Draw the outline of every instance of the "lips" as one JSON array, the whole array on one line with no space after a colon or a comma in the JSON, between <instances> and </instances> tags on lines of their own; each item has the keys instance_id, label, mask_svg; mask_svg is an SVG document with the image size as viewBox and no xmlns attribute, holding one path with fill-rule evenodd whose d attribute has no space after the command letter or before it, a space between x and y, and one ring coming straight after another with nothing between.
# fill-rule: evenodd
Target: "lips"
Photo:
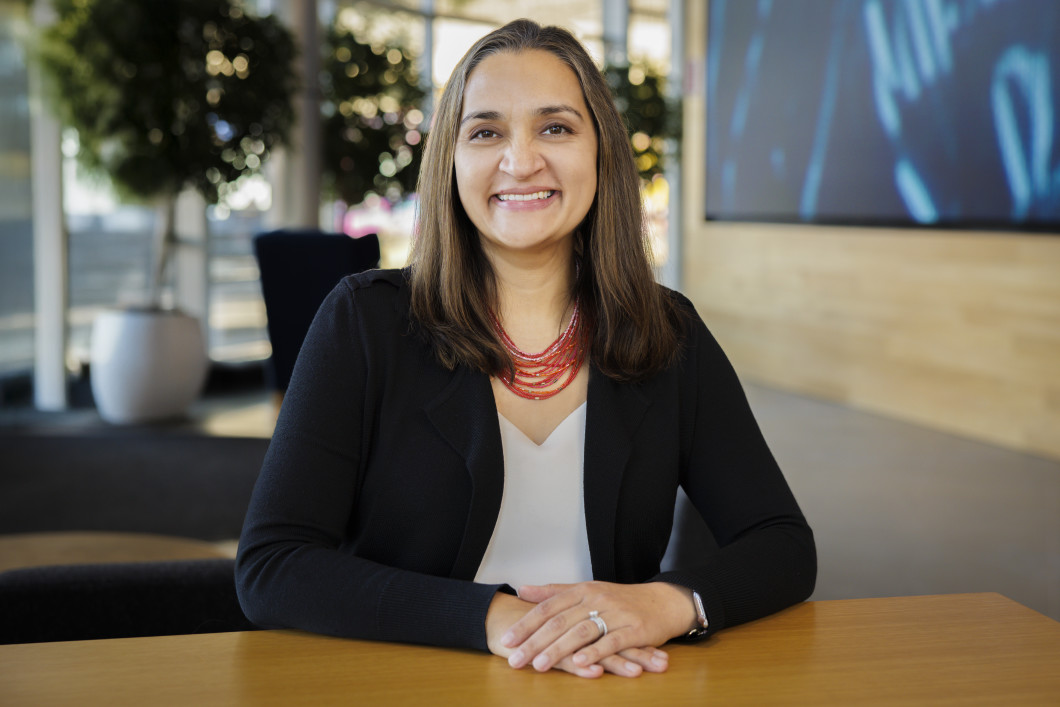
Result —
<instances>
[{"instance_id":1,"label":"lips","mask_svg":"<svg viewBox=\"0 0 1060 707\"><path fill-rule=\"evenodd\" d=\"M549 198L557 192L554 190L542 190L534 192L520 194L516 193L507 193L495 195L497 199L503 202L530 202L544 200Z\"/></svg>"}]
</instances>

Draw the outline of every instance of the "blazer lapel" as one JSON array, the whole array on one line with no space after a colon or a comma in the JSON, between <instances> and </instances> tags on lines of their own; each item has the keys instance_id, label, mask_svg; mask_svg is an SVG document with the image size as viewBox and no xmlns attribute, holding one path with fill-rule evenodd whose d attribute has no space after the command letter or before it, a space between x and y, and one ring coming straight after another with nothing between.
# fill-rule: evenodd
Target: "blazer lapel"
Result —
<instances>
[{"instance_id":1,"label":"blazer lapel","mask_svg":"<svg viewBox=\"0 0 1060 707\"><path fill-rule=\"evenodd\" d=\"M636 386L617 383L592 367L587 396L585 453L583 487L587 532L594 578L605 581L616 581L615 546L615 528L621 482L632 450L634 435L651 403Z\"/></svg>"},{"instance_id":2,"label":"blazer lapel","mask_svg":"<svg viewBox=\"0 0 1060 707\"><path fill-rule=\"evenodd\" d=\"M441 435L465 460L472 484L472 495L469 512L460 547L450 575L455 578L470 580L474 578L491 538L500 508L503 491L503 455L496 406L488 377L481 373L460 368L450 384L438 396L424 407L427 416Z\"/></svg>"}]
</instances>

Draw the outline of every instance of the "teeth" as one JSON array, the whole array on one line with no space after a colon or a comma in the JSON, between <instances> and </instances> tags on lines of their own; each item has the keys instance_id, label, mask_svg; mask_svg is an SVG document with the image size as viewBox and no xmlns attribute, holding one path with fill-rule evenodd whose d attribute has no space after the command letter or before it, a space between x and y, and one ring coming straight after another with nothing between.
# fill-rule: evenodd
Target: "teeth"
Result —
<instances>
[{"instance_id":1,"label":"teeth","mask_svg":"<svg viewBox=\"0 0 1060 707\"><path fill-rule=\"evenodd\" d=\"M549 198L554 192L554 190L547 190L529 194L498 194L497 196L500 201L528 201Z\"/></svg>"}]
</instances>

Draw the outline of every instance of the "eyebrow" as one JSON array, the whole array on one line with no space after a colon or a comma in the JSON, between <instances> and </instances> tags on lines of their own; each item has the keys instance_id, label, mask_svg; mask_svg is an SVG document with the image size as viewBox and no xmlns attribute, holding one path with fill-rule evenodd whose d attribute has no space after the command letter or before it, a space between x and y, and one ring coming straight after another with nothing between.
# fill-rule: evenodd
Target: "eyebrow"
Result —
<instances>
[{"instance_id":1,"label":"eyebrow","mask_svg":"<svg viewBox=\"0 0 1060 707\"><path fill-rule=\"evenodd\" d=\"M580 119L584 120L584 117L580 111L570 105L564 104L559 104L540 107L534 113L539 116L547 116L562 113L571 113ZM481 111L465 115L461 121L461 125L473 120L480 120L493 121L503 119L503 115L497 111Z\"/></svg>"}]
</instances>

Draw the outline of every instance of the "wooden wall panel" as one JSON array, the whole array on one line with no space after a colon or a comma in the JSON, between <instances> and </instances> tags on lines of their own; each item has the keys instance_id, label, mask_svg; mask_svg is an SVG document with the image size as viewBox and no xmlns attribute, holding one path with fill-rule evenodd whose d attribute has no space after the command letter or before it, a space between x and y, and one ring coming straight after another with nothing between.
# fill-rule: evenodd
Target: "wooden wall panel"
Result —
<instances>
[{"instance_id":1,"label":"wooden wall panel","mask_svg":"<svg viewBox=\"0 0 1060 707\"><path fill-rule=\"evenodd\" d=\"M685 234L684 287L741 372L759 381L1060 459L1060 239L1011 235L985 235L768 225L700 223Z\"/></svg>"},{"instance_id":2,"label":"wooden wall panel","mask_svg":"<svg viewBox=\"0 0 1060 707\"><path fill-rule=\"evenodd\" d=\"M682 289L694 302L742 375L765 383L1049 457L1060 458L1060 236L704 222L703 130L686 127L683 149L685 197ZM702 4L690 3L686 37L692 81L685 95L685 126L702 126L705 113L701 80L705 30Z\"/></svg>"}]
</instances>

